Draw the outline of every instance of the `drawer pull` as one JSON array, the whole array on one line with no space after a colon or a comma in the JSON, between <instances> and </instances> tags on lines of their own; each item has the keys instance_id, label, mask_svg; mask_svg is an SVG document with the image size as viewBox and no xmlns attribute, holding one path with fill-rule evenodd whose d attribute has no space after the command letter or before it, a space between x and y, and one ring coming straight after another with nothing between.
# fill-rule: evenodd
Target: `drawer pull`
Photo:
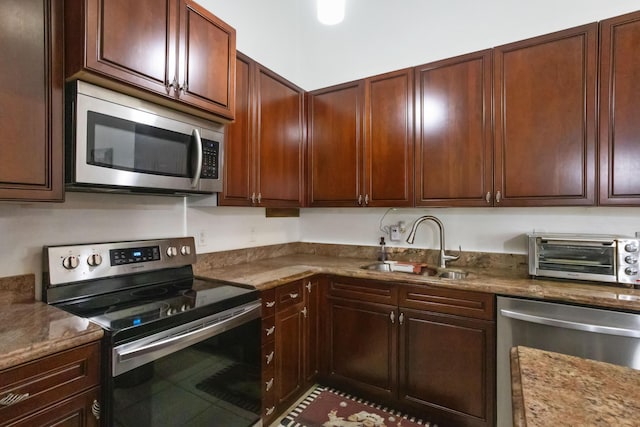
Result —
<instances>
[{"instance_id":1,"label":"drawer pull","mask_svg":"<svg viewBox=\"0 0 640 427\"><path fill-rule=\"evenodd\" d=\"M94 399L94 400L91 407L91 411L95 418L98 420L100 419L100 415L101 411L100 404L97 400Z\"/></svg>"},{"instance_id":2,"label":"drawer pull","mask_svg":"<svg viewBox=\"0 0 640 427\"><path fill-rule=\"evenodd\" d=\"M403 325L404 321L404 314L402 311L399 315L399 324L402 325Z\"/></svg>"},{"instance_id":3,"label":"drawer pull","mask_svg":"<svg viewBox=\"0 0 640 427\"><path fill-rule=\"evenodd\" d=\"M268 336L272 335L275 331L275 326L273 326L265 330L266 331L266 335Z\"/></svg>"},{"instance_id":4,"label":"drawer pull","mask_svg":"<svg viewBox=\"0 0 640 427\"><path fill-rule=\"evenodd\" d=\"M303 313L305 319L306 318L307 318L308 311L306 305L302 310L301 312Z\"/></svg>"},{"instance_id":5,"label":"drawer pull","mask_svg":"<svg viewBox=\"0 0 640 427\"><path fill-rule=\"evenodd\" d=\"M390 319L392 324L396 323L395 322L395 313L396 312L392 311L390 313Z\"/></svg>"},{"instance_id":6,"label":"drawer pull","mask_svg":"<svg viewBox=\"0 0 640 427\"><path fill-rule=\"evenodd\" d=\"M274 378L271 378L270 380L265 383L267 393L272 387L274 382Z\"/></svg>"},{"instance_id":7,"label":"drawer pull","mask_svg":"<svg viewBox=\"0 0 640 427\"><path fill-rule=\"evenodd\" d=\"M275 305L275 301L267 301L266 303L266 307L269 308L273 308Z\"/></svg>"},{"instance_id":8,"label":"drawer pull","mask_svg":"<svg viewBox=\"0 0 640 427\"><path fill-rule=\"evenodd\" d=\"M312 285L310 281L309 281L306 286L306 287L308 291L308 293L311 293L312 289Z\"/></svg>"},{"instance_id":9,"label":"drawer pull","mask_svg":"<svg viewBox=\"0 0 640 427\"><path fill-rule=\"evenodd\" d=\"M266 364L268 365L272 362L274 355L274 351L271 351L266 357Z\"/></svg>"},{"instance_id":10,"label":"drawer pull","mask_svg":"<svg viewBox=\"0 0 640 427\"><path fill-rule=\"evenodd\" d=\"M297 293L290 293L289 295L291 299L295 299L298 298L299 294Z\"/></svg>"},{"instance_id":11,"label":"drawer pull","mask_svg":"<svg viewBox=\"0 0 640 427\"><path fill-rule=\"evenodd\" d=\"M10 393L4 397L0 400L0 405L5 406L10 406L14 404L18 403L28 398L29 398L30 394L29 393L19 394Z\"/></svg>"},{"instance_id":12,"label":"drawer pull","mask_svg":"<svg viewBox=\"0 0 640 427\"><path fill-rule=\"evenodd\" d=\"M271 407L266 409L266 415L269 416L273 414L275 410L275 406L273 406Z\"/></svg>"}]
</instances>

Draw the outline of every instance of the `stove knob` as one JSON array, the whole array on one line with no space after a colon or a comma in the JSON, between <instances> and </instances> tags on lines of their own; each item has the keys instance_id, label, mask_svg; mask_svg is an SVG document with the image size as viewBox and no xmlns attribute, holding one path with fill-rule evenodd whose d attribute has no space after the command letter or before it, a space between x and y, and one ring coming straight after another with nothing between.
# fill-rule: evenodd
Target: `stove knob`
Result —
<instances>
[{"instance_id":1,"label":"stove knob","mask_svg":"<svg viewBox=\"0 0 640 427\"><path fill-rule=\"evenodd\" d=\"M631 256L626 256L625 258L625 262L629 264L636 264L638 261L638 259Z\"/></svg>"},{"instance_id":2,"label":"stove knob","mask_svg":"<svg viewBox=\"0 0 640 427\"><path fill-rule=\"evenodd\" d=\"M102 261L102 259L101 255L96 253L89 256L87 260L88 265L94 267L101 265Z\"/></svg>"},{"instance_id":3,"label":"stove knob","mask_svg":"<svg viewBox=\"0 0 640 427\"><path fill-rule=\"evenodd\" d=\"M182 246L180 250L180 253L184 256L190 255L191 253L191 247L189 246Z\"/></svg>"},{"instance_id":4,"label":"stove knob","mask_svg":"<svg viewBox=\"0 0 640 427\"><path fill-rule=\"evenodd\" d=\"M168 257L173 257L177 255L178 253L177 248L172 246L170 247L168 247L166 251Z\"/></svg>"},{"instance_id":5,"label":"stove knob","mask_svg":"<svg viewBox=\"0 0 640 427\"><path fill-rule=\"evenodd\" d=\"M185 304L183 304L180 309L180 311L182 311L183 312L188 310L188 306Z\"/></svg>"},{"instance_id":6,"label":"stove knob","mask_svg":"<svg viewBox=\"0 0 640 427\"><path fill-rule=\"evenodd\" d=\"M638 251L638 246L634 243L630 243L625 245L625 251L630 252L634 252Z\"/></svg>"},{"instance_id":7,"label":"stove knob","mask_svg":"<svg viewBox=\"0 0 640 427\"><path fill-rule=\"evenodd\" d=\"M634 276L638 274L638 270L630 267L627 267L625 270L625 274L629 275L630 276Z\"/></svg>"},{"instance_id":8,"label":"stove knob","mask_svg":"<svg viewBox=\"0 0 640 427\"><path fill-rule=\"evenodd\" d=\"M169 315L169 316L173 314L175 313L173 312L175 312L173 308L169 307L167 310L167 315Z\"/></svg>"},{"instance_id":9,"label":"stove knob","mask_svg":"<svg viewBox=\"0 0 640 427\"><path fill-rule=\"evenodd\" d=\"M68 256L63 259L62 264L64 268L68 270L72 270L78 267L79 263L79 258L76 256Z\"/></svg>"}]
</instances>

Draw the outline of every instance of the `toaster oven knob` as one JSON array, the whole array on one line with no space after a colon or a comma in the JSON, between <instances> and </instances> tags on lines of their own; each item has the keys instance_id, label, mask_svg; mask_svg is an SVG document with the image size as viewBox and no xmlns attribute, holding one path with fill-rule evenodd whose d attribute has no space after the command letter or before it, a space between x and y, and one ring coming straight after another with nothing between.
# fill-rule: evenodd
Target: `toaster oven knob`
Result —
<instances>
[{"instance_id":1,"label":"toaster oven knob","mask_svg":"<svg viewBox=\"0 0 640 427\"><path fill-rule=\"evenodd\" d=\"M102 261L102 258L100 254L93 254L89 256L87 260L88 265L94 267L101 265Z\"/></svg>"},{"instance_id":2,"label":"toaster oven knob","mask_svg":"<svg viewBox=\"0 0 640 427\"><path fill-rule=\"evenodd\" d=\"M625 258L625 262L628 264L636 264L638 261L638 259L631 256L626 256Z\"/></svg>"},{"instance_id":3,"label":"toaster oven knob","mask_svg":"<svg viewBox=\"0 0 640 427\"><path fill-rule=\"evenodd\" d=\"M630 252L634 252L638 251L638 246L634 243L630 243L625 245L625 251Z\"/></svg>"},{"instance_id":4,"label":"toaster oven knob","mask_svg":"<svg viewBox=\"0 0 640 427\"><path fill-rule=\"evenodd\" d=\"M180 252L183 256L186 256L191 254L191 247L186 245L181 247Z\"/></svg>"},{"instance_id":5,"label":"toaster oven knob","mask_svg":"<svg viewBox=\"0 0 640 427\"><path fill-rule=\"evenodd\" d=\"M176 247L168 247L166 251L168 257L172 257L176 256L178 252Z\"/></svg>"},{"instance_id":6,"label":"toaster oven knob","mask_svg":"<svg viewBox=\"0 0 640 427\"><path fill-rule=\"evenodd\" d=\"M70 270L77 268L79 264L79 260L77 256L68 256L63 259L62 264L65 269Z\"/></svg>"},{"instance_id":7,"label":"toaster oven knob","mask_svg":"<svg viewBox=\"0 0 640 427\"><path fill-rule=\"evenodd\" d=\"M629 275L630 276L635 276L638 274L638 270L630 267L627 267L625 270L625 274Z\"/></svg>"}]
</instances>

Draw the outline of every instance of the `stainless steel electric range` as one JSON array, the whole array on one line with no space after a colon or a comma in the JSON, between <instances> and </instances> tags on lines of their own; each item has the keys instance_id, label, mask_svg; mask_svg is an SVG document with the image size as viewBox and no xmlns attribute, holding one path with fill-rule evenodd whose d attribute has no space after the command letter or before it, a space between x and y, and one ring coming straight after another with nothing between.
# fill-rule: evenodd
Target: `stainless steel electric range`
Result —
<instances>
[{"instance_id":1,"label":"stainless steel electric range","mask_svg":"<svg viewBox=\"0 0 640 427\"><path fill-rule=\"evenodd\" d=\"M105 426L252 426L259 422L261 408L260 385L260 326L261 304L258 291L253 288L233 283L194 278L192 265L196 262L194 238L180 238L71 245L48 246L43 248L43 298L47 303L96 323L105 330L102 348L102 383L101 424Z\"/></svg>"}]
</instances>

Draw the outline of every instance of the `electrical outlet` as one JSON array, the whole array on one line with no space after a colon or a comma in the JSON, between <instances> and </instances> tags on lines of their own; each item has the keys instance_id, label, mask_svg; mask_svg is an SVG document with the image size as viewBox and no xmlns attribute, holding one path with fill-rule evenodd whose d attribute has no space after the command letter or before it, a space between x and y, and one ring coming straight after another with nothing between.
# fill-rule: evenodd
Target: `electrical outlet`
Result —
<instances>
[{"instance_id":1,"label":"electrical outlet","mask_svg":"<svg viewBox=\"0 0 640 427\"><path fill-rule=\"evenodd\" d=\"M391 226L390 227L390 240L393 241L400 241L401 239L401 235L400 226L398 225L393 225Z\"/></svg>"},{"instance_id":2,"label":"electrical outlet","mask_svg":"<svg viewBox=\"0 0 640 427\"><path fill-rule=\"evenodd\" d=\"M204 230L200 230L197 234L198 240L198 245L201 247L203 247L207 245L207 243L206 234Z\"/></svg>"}]
</instances>

